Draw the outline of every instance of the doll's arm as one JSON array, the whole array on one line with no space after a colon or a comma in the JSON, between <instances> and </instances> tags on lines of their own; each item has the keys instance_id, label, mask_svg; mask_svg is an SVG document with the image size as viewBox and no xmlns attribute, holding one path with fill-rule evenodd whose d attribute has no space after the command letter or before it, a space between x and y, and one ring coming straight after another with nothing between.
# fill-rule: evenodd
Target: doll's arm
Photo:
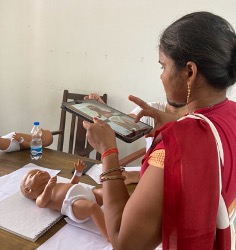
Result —
<instances>
[{"instance_id":1,"label":"doll's arm","mask_svg":"<svg viewBox=\"0 0 236 250\"><path fill-rule=\"evenodd\" d=\"M25 134L20 133L16 133L12 136L12 140L13 139L19 142L21 150L22 149L30 148L31 140L28 139L32 137L29 135L25 136Z\"/></svg>"},{"instance_id":2,"label":"doll's arm","mask_svg":"<svg viewBox=\"0 0 236 250\"><path fill-rule=\"evenodd\" d=\"M86 165L82 160L78 160L76 164L75 162L74 165L75 169L73 177L71 179L70 183L73 184L78 184L80 180L80 176L81 176L83 171L86 166Z\"/></svg>"},{"instance_id":3,"label":"doll's arm","mask_svg":"<svg viewBox=\"0 0 236 250\"><path fill-rule=\"evenodd\" d=\"M57 180L57 176L55 176L51 178L50 179L45 187L45 188L41 195L36 199L36 203L39 207L43 208L47 206L47 205L51 199L52 191L54 187L56 184Z\"/></svg>"}]
</instances>

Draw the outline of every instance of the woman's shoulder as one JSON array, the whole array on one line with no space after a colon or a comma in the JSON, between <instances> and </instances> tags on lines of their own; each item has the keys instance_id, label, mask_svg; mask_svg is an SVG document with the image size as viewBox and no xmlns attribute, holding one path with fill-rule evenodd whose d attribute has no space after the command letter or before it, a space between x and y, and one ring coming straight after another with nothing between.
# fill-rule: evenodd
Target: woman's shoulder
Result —
<instances>
[{"instance_id":1,"label":"woman's shoulder","mask_svg":"<svg viewBox=\"0 0 236 250\"><path fill-rule=\"evenodd\" d=\"M207 132L211 130L209 124L203 119L199 117L192 115L187 115L174 122L172 122L166 127L165 131L166 133L170 133L172 130L172 133L176 134L180 134L184 136L188 136L190 133L195 135L201 133Z\"/></svg>"},{"instance_id":2,"label":"woman's shoulder","mask_svg":"<svg viewBox=\"0 0 236 250\"><path fill-rule=\"evenodd\" d=\"M215 139L210 126L209 125L205 120L192 118L186 116L186 117L170 124L166 129L161 132L162 138L166 149L167 144L171 147L167 147L171 150L172 146L177 145L183 150L187 150L188 151L190 147L192 149L190 150L195 150L195 146L204 144L204 147L210 143L210 144L214 145L214 143Z\"/></svg>"}]
</instances>

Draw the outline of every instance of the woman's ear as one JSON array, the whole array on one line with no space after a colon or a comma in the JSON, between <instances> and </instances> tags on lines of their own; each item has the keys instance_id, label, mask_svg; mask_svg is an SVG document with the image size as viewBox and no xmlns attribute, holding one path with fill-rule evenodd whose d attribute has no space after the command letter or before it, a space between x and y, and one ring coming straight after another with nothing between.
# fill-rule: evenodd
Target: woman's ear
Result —
<instances>
[{"instance_id":1,"label":"woman's ear","mask_svg":"<svg viewBox=\"0 0 236 250\"><path fill-rule=\"evenodd\" d=\"M187 82L191 87L196 78L197 74L197 66L194 62L190 61L188 62L187 62L186 66L187 80L188 78Z\"/></svg>"}]
</instances>

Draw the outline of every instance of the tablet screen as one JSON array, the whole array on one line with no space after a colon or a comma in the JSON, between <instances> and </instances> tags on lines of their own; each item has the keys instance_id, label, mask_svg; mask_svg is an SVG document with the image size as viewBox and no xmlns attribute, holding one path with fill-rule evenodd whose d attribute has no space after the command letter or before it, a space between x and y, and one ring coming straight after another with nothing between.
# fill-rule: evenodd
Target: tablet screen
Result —
<instances>
[{"instance_id":1,"label":"tablet screen","mask_svg":"<svg viewBox=\"0 0 236 250\"><path fill-rule=\"evenodd\" d=\"M90 121L93 121L93 118L96 117L110 125L112 129L116 132L117 137L127 142L131 142L141 137L149 132L153 128L146 124L141 122L135 123L134 119L128 115L125 114L115 109L94 100L85 100L83 101L77 101L74 103L64 103L64 107L68 110L68 109L72 111L76 114Z\"/></svg>"}]
</instances>

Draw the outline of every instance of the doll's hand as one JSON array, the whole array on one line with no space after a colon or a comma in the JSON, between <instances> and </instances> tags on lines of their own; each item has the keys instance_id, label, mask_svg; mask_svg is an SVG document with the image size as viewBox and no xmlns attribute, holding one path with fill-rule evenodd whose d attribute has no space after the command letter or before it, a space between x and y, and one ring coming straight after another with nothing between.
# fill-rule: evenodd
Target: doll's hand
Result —
<instances>
[{"instance_id":1,"label":"doll's hand","mask_svg":"<svg viewBox=\"0 0 236 250\"><path fill-rule=\"evenodd\" d=\"M16 132L12 137L13 140L20 141L22 137L18 134Z\"/></svg>"},{"instance_id":2,"label":"doll's hand","mask_svg":"<svg viewBox=\"0 0 236 250\"><path fill-rule=\"evenodd\" d=\"M83 161L78 159L77 163L74 163L75 170L80 173L85 169L86 165Z\"/></svg>"},{"instance_id":3,"label":"doll's hand","mask_svg":"<svg viewBox=\"0 0 236 250\"><path fill-rule=\"evenodd\" d=\"M53 188L56 184L57 182L57 176L54 176L50 178L46 186L47 187Z\"/></svg>"}]
</instances>

